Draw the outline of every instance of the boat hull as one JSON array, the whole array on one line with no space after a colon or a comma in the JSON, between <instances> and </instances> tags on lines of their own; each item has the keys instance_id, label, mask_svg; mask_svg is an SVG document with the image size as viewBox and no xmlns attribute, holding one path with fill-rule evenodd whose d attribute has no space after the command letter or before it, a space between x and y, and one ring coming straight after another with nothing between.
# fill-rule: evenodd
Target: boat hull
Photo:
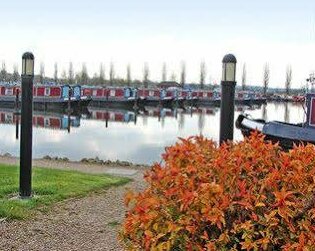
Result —
<instances>
[{"instance_id":1,"label":"boat hull","mask_svg":"<svg viewBox=\"0 0 315 251\"><path fill-rule=\"evenodd\" d=\"M37 97L33 97L33 108L34 110L43 111L53 111L60 112L67 111L69 108L69 101L64 99L56 98ZM88 105L91 101L90 97L85 99L74 99L70 100L70 110L73 112L84 112L87 108ZM5 108L12 109L17 108L16 99L15 97L1 97L0 100L0 106L1 108ZM21 107L21 100L19 99L18 103L18 107Z\"/></svg>"},{"instance_id":2,"label":"boat hull","mask_svg":"<svg viewBox=\"0 0 315 251\"><path fill-rule=\"evenodd\" d=\"M315 145L315 129L308 127L304 127L302 123L300 124L292 124L280 122L267 122L263 120L251 119L244 115L239 115L236 121L236 127L241 130L242 134L248 138L252 132L257 131L265 135L265 139L273 142L274 143L278 142L281 147L286 150L292 149L294 145L305 144L310 143Z\"/></svg>"},{"instance_id":3,"label":"boat hull","mask_svg":"<svg viewBox=\"0 0 315 251\"><path fill-rule=\"evenodd\" d=\"M139 107L139 103L137 99L112 99L100 98L102 99L92 98L94 99L90 102L90 106L94 107L109 108L121 108L132 109L136 109Z\"/></svg>"}]
</instances>

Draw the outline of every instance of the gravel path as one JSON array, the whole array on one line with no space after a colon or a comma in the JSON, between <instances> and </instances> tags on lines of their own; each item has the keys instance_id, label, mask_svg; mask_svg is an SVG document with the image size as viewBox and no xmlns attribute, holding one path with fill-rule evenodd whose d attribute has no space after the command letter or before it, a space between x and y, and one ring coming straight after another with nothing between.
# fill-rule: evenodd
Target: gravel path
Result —
<instances>
[{"instance_id":1,"label":"gravel path","mask_svg":"<svg viewBox=\"0 0 315 251\"><path fill-rule=\"evenodd\" d=\"M119 167L122 169L132 169L138 171L130 176L134 181L122 186L108 189L98 193L93 193L86 197L78 199L73 199L55 204L47 214L39 213L32 219L26 221L0 222L0 250L59 250L65 251L80 250L114 250L116 251L123 250L117 239L118 230L124 217L125 211L123 200L124 194L127 189L139 190L144 188L143 174L144 168L124 167ZM35 160L33 165L44 167L55 167L55 168L76 170L94 173L106 173L107 169L115 168L110 166L90 165L74 162L69 162L41 160ZM19 160L9 157L0 157L0 163L16 164Z\"/></svg>"}]
</instances>

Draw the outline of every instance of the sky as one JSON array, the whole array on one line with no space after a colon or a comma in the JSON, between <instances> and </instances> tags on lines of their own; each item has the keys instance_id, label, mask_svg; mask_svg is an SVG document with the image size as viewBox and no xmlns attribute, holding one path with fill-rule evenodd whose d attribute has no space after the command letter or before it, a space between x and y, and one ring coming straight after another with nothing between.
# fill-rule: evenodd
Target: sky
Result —
<instances>
[{"instance_id":1,"label":"sky","mask_svg":"<svg viewBox=\"0 0 315 251\"><path fill-rule=\"evenodd\" d=\"M123 78L126 74L126 66L130 62L133 79L142 79L144 64L148 62L150 69L150 80L161 81L163 61L167 64L168 76L174 73L179 81L180 66L182 61L186 62L187 74L187 82L198 82L200 62L205 61L207 68L207 82L220 83L223 56L228 53L233 53L237 59L237 81L241 83L243 65L246 64L247 76L247 85L261 85L264 64L268 63L270 68L270 87L284 87L286 67L290 64L294 73L292 87L298 88L305 84L305 80L311 72L315 70L315 0L227 0L223 1L203 0L161 0L157 1L145 0L88 0L56 0L52 1L34 0L11 0L1 2L1 19L0 60L5 62L8 71L12 71L13 65L18 64L21 68L21 57L24 51L32 51L35 56L36 73L42 61L45 65L45 75L53 76L54 62L58 63L59 73L68 69L69 61L73 62L76 71L81 71L82 63L86 63L90 77L99 72L100 63L104 63L108 77L110 61L114 63L116 75Z\"/></svg>"}]
</instances>

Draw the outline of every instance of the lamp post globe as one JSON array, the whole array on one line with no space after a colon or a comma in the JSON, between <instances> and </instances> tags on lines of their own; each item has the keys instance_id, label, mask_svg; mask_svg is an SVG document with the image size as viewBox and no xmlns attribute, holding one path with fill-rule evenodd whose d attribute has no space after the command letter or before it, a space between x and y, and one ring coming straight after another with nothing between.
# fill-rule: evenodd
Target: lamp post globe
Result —
<instances>
[{"instance_id":1,"label":"lamp post globe","mask_svg":"<svg viewBox=\"0 0 315 251\"><path fill-rule=\"evenodd\" d=\"M27 52L23 54L22 59L22 75L27 76L34 76L34 56L31 52Z\"/></svg>"},{"instance_id":2,"label":"lamp post globe","mask_svg":"<svg viewBox=\"0 0 315 251\"><path fill-rule=\"evenodd\" d=\"M237 61L235 56L232 54L228 54L226 55L225 55L222 61L223 65L222 74L222 81L227 82L235 82L236 76L236 65Z\"/></svg>"}]
</instances>

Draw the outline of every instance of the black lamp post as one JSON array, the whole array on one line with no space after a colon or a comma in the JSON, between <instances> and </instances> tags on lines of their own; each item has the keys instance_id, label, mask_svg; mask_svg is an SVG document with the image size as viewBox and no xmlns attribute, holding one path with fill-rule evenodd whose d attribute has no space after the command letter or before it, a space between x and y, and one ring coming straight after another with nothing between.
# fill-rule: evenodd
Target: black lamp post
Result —
<instances>
[{"instance_id":1,"label":"black lamp post","mask_svg":"<svg viewBox=\"0 0 315 251\"><path fill-rule=\"evenodd\" d=\"M227 140L233 140L234 124L234 107L235 97L236 75L236 65L237 61L234 55L229 54L224 57L222 62L223 64L222 74L221 89L221 106L220 129L220 144Z\"/></svg>"},{"instance_id":2,"label":"black lamp post","mask_svg":"<svg viewBox=\"0 0 315 251\"><path fill-rule=\"evenodd\" d=\"M34 55L29 52L25 52L22 57L22 91L21 114L21 129L20 152L20 197L27 198L31 196L32 167L32 123L33 101L33 90L34 68Z\"/></svg>"}]
</instances>

